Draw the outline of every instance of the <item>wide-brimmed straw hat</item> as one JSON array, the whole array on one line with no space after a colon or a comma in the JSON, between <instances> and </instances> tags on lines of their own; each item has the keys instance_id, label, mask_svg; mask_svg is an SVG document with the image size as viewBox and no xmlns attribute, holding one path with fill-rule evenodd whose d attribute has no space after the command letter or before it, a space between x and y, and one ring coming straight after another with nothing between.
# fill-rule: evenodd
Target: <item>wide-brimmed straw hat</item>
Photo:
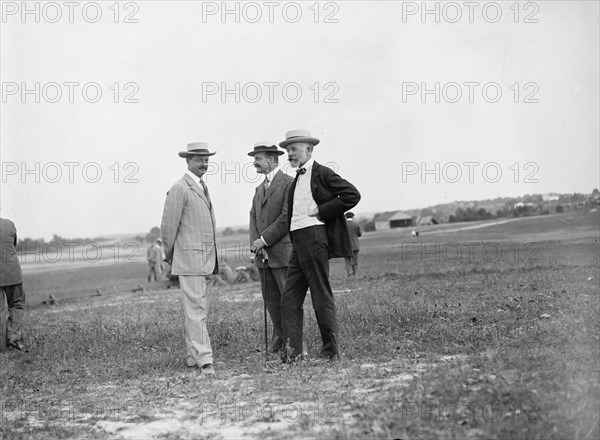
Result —
<instances>
[{"instance_id":1,"label":"wide-brimmed straw hat","mask_svg":"<svg viewBox=\"0 0 600 440\"><path fill-rule=\"evenodd\" d=\"M266 141L262 141L254 144L254 148L253 151L249 152L248 155L253 157L256 154L261 152L270 153L278 155L283 155L284 151L278 149L274 143Z\"/></svg>"},{"instance_id":2,"label":"wide-brimmed straw hat","mask_svg":"<svg viewBox=\"0 0 600 440\"><path fill-rule=\"evenodd\" d=\"M286 139L278 144L282 148L286 148L288 144L299 142L303 142L312 144L317 145L320 141L319 139L312 137L308 130L294 130L286 132Z\"/></svg>"},{"instance_id":3,"label":"wide-brimmed straw hat","mask_svg":"<svg viewBox=\"0 0 600 440\"><path fill-rule=\"evenodd\" d=\"M201 155L210 156L216 154L216 152L209 152L208 148L208 144L205 142L198 142L194 143L187 144L187 151L183 151L178 153L179 157L185 158L192 155Z\"/></svg>"}]
</instances>

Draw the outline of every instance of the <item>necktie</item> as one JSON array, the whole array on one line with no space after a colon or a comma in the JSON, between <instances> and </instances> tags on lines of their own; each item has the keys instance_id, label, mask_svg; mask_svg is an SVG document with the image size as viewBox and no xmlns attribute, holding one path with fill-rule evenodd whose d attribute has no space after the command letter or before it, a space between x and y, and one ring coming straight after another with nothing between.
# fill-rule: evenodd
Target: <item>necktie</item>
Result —
<instances>
[{"instance_id":1,"label":"necktie","mask_svg":"<svg viewBox=\"0 0 600 440\"><path fill-rule=\"evenodd\" d=\"M268 178L269 177L265 177L264 185L265 189L265 191L269 188L270 184L270 182Z\"/></svg>"},{"instance_id":2,"label":"necktie","mask_svg":"<svg viewBox=\"0 0 600 440\"><path fill-rule=\"evenodd\" d=\"M297 183L299 176L307 172L305 168L299 168L296 172L296 176L293 183L295 185Z\"/></svg>"},{"instance_id":3,"label":"necktie","mask_svg":"<svg viewBox=\"0 0 600 440\"><path fill-rule=\"evenodd\" d=\"M202 187L203 187L204 193L208 201L209 209L212 210L212 205L209 194L208 189L206 185L201 178L200 181L199 181Z\"/></svg>"}]
</instances>

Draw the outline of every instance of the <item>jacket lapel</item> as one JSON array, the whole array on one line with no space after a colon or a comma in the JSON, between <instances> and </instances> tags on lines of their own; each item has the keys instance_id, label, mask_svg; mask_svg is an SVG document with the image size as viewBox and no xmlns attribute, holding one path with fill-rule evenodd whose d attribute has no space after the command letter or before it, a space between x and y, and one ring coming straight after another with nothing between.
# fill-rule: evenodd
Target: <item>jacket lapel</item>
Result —
<instances>
[{"instance_id":1,"label":"jacket lapel","mask_svg":"<svg viewBox=\"0 0 600 440\"><path fill-rule=\"evenodd\" d=\"M317 188L321 181L320 178L320 165L314 160L311 175L311 180L310 185L312 196L315 201L319 206L319 200L317 200L317 195L319 192Z\"/></svg>"},{"instance_id":2,"label":"jacket lapel","mask_svg":"<svg viewBox=\"0 0 600 440\"><path fill-rule=\"evenodd\" d=\"M186 181L192 190L193 191L200 196L200 197L206 204L210 211L210 205L206 196L200 186L200 183L194 181L188 174L184 174L184 179L185 177Z\"/></svg>"},{"instance_id":3,"label":"jacket lapel","mask_svg":"<svg viewBox=\"0 0 600 440\"><path fill-rule=\"evenodd\" d=\"M283 172L280 170L278 170L269 186L269 188L267 189L263 199L262 198L261 207L271 195L279 184L282 178L281 173ZM260 191L264 191L262 187Z\"/></svg>"}]
</instances>

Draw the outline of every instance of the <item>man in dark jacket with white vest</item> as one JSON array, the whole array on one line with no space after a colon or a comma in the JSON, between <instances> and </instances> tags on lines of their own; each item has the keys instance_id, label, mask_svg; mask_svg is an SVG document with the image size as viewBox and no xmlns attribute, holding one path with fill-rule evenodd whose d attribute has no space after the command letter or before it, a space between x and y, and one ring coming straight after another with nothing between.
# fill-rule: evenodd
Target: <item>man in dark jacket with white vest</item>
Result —
<instances>
[{"instance_id":1,"label":"man in dark jacket with white vest","mask_svg":"<svg viewBox=\"0 0 600 440\"><path fill-rule=\"evenodd\" d=\"M284 361L293 361L302 355L303 325L303 304L309 286L312 300L322 340L322 346L316 362L325 362L339 358L338 329L334 297L329 281L329 258L343 258L352 256L352 248L344 214L360 202L360 193L356 188L329 168L319 164L312 158L313 149L320 141L305 130L295 130L286 133L286 140L278 144L287 150L290 164L297 169L296 177L290 188L288 198L288 220L291 240L293 244L285 288L282 297L282 308L284 340L287 345L287 352Z\"/></svg>"}]
</instances>

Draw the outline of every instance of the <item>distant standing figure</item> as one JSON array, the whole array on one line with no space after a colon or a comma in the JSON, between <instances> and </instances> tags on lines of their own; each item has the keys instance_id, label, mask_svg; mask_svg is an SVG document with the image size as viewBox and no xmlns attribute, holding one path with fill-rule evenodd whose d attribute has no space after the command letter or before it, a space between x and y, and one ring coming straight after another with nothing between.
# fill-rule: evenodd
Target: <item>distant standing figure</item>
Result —
<instances>
[{"instance_id":1,"label":"distant standing figure","mask_svg":"<svg viewBox=\"0 0 600 440\"><path fill-rule=\"evenodd\" d=\"M419 236L419 232L415 230L414 229L411 233L412 236L418 238Z\"/></svg>"},{"instance_id":2,"label":"distant standing figure","mask_svg":"<svg viewBox=\"0 0 600 440\"><path fill-rule=\"evenodd\" d=\"M151 244L147 251L148 271L148 282L157 281L159 280L162 273L162 263L163 257L161 248L162 242L161 238L157 238L155 243Z\"/></svg>"},{"instance_id":3,"label":"distant standing figure","mask_svg":"<svg viewBox=\"0 0 600 440\"><path fill-rule=\"evenodd\" d=\"M208 168L209 158L215 152L209 152L207 143L192 143L187 145L187 151L178 153L180 157L185 158L187 163L187 169L183 177L174 184L167 193L161 225L161 232L167 261L171 262L171 273L179 277L181 296L185 318L185 332L187 352L187 365L191 367L200 366L203 375L214 375L213 355L206 324L208 311L207 284L207 276L218 273L215 232L215 220L213 207L207 186L202 179Z\"/></svg>"},{"instance_id":4,"label":"distant standing figure","mask_svg":"<svg viewBox=\"0 0 600 440\"><path fill-rule=\"evenodd\" d=\"M25 294L23 288L22 281L22 273L16 250L17 238L16 228L13 222L7 219L0 218L0 312L3 318L8 314L6 321L0 318L0 322L6 322L6 328L0 331L1 334L6 334L9 348L21 350L24 348L22 333L22 325L24 317Z\"/></svg>"},{"instance_id":5,"label":"distant standing figure","mask_svg":"<svg viewBox=\"0 0 600 440\"><path fill-rule=\"evenodd\" d=\"M350 240L352 249L353 256L345 258L347 272L348 276L356 276L357 272L358 262L358 256L360 248L359 241L359 237L361 237L362 233L360 225L353 220L355 214L349 211L345 215L347 223L348 232L350 236Z\"/></svg>"}]
</instances>

